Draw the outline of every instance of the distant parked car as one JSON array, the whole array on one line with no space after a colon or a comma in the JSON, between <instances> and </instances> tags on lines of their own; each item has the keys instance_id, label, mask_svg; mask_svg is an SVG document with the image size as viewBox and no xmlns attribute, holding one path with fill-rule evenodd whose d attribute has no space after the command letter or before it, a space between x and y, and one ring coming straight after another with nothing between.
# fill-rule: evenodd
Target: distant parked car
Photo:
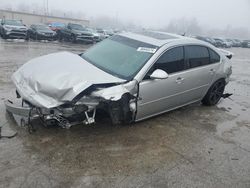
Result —
<instances>
[{"instance_id":1,"label":"distant parked car","mask_svg":"<svg viewBox=\"0 0 250 188\"><path fill-rule=\"evenodd\" d=\"M56 31L57 31L65 27L66 25L64 23L56 22L52 22L47 24L51 30Z\"/></svg>"},{"instance_id":2,"label":"distant parked car","mask_svg":"<svg viewBox=\"0 0 250 188\"><path fill-rule=\"evenodd\" d=\"M225 39L226 42L228 42L229 46L232 47L234 43L235 42L231 39Z\"/></svg>"},{"instance_id":3,"label":"distant parked car","mask_svg":"<svg viewBox=\"0 0 250 188\"><path fill-rule=\"evenodd\" d=\"M94 35L86 29L86 28L79 24L69 23L67 26L59 30L58 31L58 36L59 40L64 40L64 39L68 40L72 42L76 42L79 41L87 43L94 43Z\"/></svg>"},{"instance_id":4,"label":"distant parked car","mask_svg":"<svg viewBox=\"0 0 250 188\"><path fill-rule=\"evenodd\" d=\"M108 35L104 29L98 28L96 29L97 33L99 33L100 34L102 38L107 38L111 36L109 35Z\"/></svg>"},{"instance_id":5,"label":"distant parked car","mask_svg":"<svg viewBox=\"0 0 250 188\"><path fill-rule=\"evenodd\" d=\"M216 47L219 47L228 48L232 47L232 44L224 39L218 38L214 38L214 39L216 42Z\"/></svg>"},{"instance_id":6,"label":"distant parked car","mask_svg":"<svg viewBox=\"0 0 250 188\"><path fill-rule=\"evenodd\" d=\"M245 48L250 48L250 40L244 40L242 43L242 47Z\"/></svg>"},{"instance_id":7,"label":"distant parked car","mask_svg":"<svg viewBox=\"0 0 250 188\"><path fill-rule=\"evenodd\" d=\"M21 22L23 21L17 20L11 20L3 19L1 20L0 29L0 33L3 39L13 38L14 39L26 39L27 34L27 30L28 28Z\"/></svg>"},{"instance_id":8,"label":"distant parked car","mask_svg":"<svg viewBox=\"0 0 250 188\"><path fill-rule=\"evenodd\" d=\"M241 47L241 40L237 39L232 39L233 43L233 47Z\"/></svg>"},{"instance_id":9,"label":"distant parked car","mask_svg":"<svg viewBox=\"0 0 250 188\"><path fill-rule=\"evenodd\" d=\"M216 41L213 39L208 37L196 36L194 38L207 42L215 46L216 46Z\"/></svg>"},{"instance_id":10,"label":"distant parked car","mask_svg":"<svg viewBox=\"0 0 250 188\"><path fill-rule=\"evenodd\" d=\"M28 40L29 38L37 40L55 40L57 39L57 35L55 31L53 31L47 26L43 24L34 24L32 25L31 25L29 30L28 31L27 36Z\"/></svg>"},{"instance_id":11,"label":"distant parked car","mask_svg":"<svg viewBox=\"0 0 250 188\"><path fill-rule=\"evenodd\" d=\"M231 48L232 46L232 41L231 41L227 39L221 39L224 43L224 47L227 48Z\"/></svg>"},{"instance_id":12,"label":"distant parked car","mask_svg":"<svg viewBox=\"0 0 250 188\"><path fill-rule=\"evenodd\" d=\"M95 43L96 42L99 42L103 40L104 38L100 35L102 34L100 34L94 29L90 28L86 28L87 30L88 31L93 34L94 38Z\"/></svg>"},{"instance_id":13,"label":"distant parked car","mask_svg":"<svg viewBox=\"0 0 250 188\"><path fill-rule=\"evenodd\" d=\"M218 47L224 47L225 46L223 41L221 39L217 38L213 38L216 43L215 46Z\"/></svg>"},{"instance_id":14,"label":"distant parked car","mask_svg":"<svg viewBox=\"0 0 250 188\"><path fill-rule=\"evenodd\" d=\"M111 29L107 29L105 30L104 30L107 35L112 36L115 34L113 30Z\"/></svg>"}]
</instances>

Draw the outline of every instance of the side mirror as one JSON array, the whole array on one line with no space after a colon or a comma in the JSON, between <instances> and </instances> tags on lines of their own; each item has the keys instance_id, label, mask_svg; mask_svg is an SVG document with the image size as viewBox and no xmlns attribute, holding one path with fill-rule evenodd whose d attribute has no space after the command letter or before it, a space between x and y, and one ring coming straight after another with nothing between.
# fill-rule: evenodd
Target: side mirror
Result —
<instances>
[{"instance_id":1,"label":"side mirror","mask_svg":"<svg viewBox=\"0 0 250 188\"><path fill-rule=\"evenodd\" d=\"M168 73L167 73L164 71L160 69L156 69L150 76L151 79L167 79L169 77Z\"/></svg>"}]
</instances>

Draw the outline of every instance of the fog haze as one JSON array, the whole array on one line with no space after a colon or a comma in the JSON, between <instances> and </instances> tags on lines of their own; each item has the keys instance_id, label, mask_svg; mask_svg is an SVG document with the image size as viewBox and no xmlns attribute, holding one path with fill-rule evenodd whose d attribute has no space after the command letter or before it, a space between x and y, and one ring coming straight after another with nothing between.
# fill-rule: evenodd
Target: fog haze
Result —
<instances>
[{"instance_id":1,"label":"fog haze","mask_svg":"<svg viewBox=\"0 0 250 188\"><path fill-rule=\"evenodd\" d=\"M89 19L94 23L102 23L106 21L110 22L125 23L134 26L140 26L146 28L160 29L169 28L172 23L178 23L182 24L193 22L197 27L206 28L206 30L218 30L235 29L250 30L250 0L172 0L156 0L152 1L138 0L78 0L49 0L49 13L53 15L61 13L65 16L71 16ZM44 4L44 0L14 0L10 1L4 0L0 0L0 8L19 9L32 9L32 8L43 11Z\"/></svg>"}]
</instances>

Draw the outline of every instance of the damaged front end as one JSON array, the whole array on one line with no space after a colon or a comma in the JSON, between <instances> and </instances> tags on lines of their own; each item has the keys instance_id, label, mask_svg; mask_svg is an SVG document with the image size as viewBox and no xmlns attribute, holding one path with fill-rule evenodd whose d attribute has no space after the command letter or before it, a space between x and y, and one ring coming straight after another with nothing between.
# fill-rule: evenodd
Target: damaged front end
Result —
<instances>
[{"instance_id":1,"label":"damaged front end","mask_svg":"<svg viewBox=\"0 0 250 188\"><path fill-rule=\"evenodd\" d=\"M95 123L99 111L104 112L109 115L113 124L117 124L130 123L134 121L136 116L137 102L138 84L135 80L126 83L117 85L111 84L111 87L110 84L92 85L77 96L71 101L56 107L48 108L33 105L28 101L21 98L20 94L16 90L17 99L12 101L13 100L5 100L6 110L11 113L15 116L21 117L17 119L17 123L24 126L25 125L31 126L32 120L38 119L42 122L44 126L49 127L47 126L57 125L63 128L67 129L74 125L83 123L87 125Z\"/></svg>"},{"instance_id":2,"label":"damaged front end","mask_svg":"<svg viewBox=\"0 0 250 188\"><path fill-rule=\"evenodd\" d=\"M91 124L95 123L96 117L99 111L104 111L109 114L114 124L133 121L135 119L136 107L136 101L138 90L138 84L136 80L129 81L116 77L96 67L85 60L78 55L67 52L61 52L36 58L23 65L13 74L12 79L16 87L17 100L6 100L5 105L8 112L21 117L21 124L30 124L35 119L40 119L46 127L47 126L56 124L64 128L70 128L72 125L82 123L87 124Z\"/></svg>"}]
</instances>

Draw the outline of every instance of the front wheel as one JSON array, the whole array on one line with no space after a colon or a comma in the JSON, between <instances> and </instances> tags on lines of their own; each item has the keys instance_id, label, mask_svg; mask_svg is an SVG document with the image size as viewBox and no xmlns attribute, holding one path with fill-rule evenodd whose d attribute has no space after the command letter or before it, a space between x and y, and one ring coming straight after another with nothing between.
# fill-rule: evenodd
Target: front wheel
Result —
<instances>
[{"instance_id":1,"label":"front wheel","mask_svg":"<svg viewBox=\"0 0 250 188\"><path fill-rule=\"evenodd\" d=\"M4 39L8 39L7 35L4 33L2 35L3 40Z\"/></svg>"},{"instance_id":2,"label":"front wheel","mask_svg":"<svg viewBox=\"0 0 250 188\"><path fill-rule=\"evenodd\" d=\"M75 35L71 35L70 37L70 41L73 43L76 43L76 36Z\"/></svg>"},{"instance_id":3,"label":"front wheel","mask_svg":"<svg viewBox=\"0 0 250 188\"><path fill-rule=\"evenodd\" d=\"M219 101L223 95L225 87L225 81L223 79L219 79L221 80L216 81L209 89L207 93L203 99L202 102L203 104L209 106L216 105Z\"/></svg>"}]
</instances>

